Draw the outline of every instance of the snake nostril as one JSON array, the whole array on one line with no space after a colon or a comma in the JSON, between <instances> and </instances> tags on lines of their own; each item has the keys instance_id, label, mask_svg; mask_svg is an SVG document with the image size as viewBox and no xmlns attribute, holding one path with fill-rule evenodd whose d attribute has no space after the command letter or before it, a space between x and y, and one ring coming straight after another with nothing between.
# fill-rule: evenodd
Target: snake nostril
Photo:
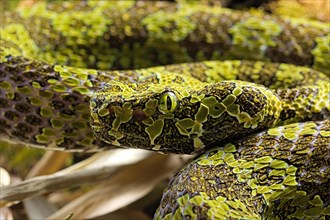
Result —
<instances>
[{"instance_id":1,"label":"snake nostril","mask_svg":"<svg viewBox=\"0 0 330 220\"><path fill-rule=\"evenodd\" d=\"M146 120L144 119L148 118L144 111L139 109L137 109L133 111L133 120L136 121L140 122L141 121Z\"/></svg>"}]
</instances>

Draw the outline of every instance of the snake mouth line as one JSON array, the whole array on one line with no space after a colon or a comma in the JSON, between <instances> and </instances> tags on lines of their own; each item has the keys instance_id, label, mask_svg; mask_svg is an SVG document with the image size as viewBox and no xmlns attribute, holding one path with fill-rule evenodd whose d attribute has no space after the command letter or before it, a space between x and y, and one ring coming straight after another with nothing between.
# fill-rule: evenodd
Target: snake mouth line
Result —
<instances>
[{"instance_id":1,"label":"snake mouth line","mask_svg":"<svg viewBox=\"0 0 330 220\"><path fill-rule=\"evenodd\" d=\"M105 127L104 124L98 122L94 122L90 125L94 133L94 135L102 141L106 143L111 144L115 146L126 148L141 148L138 146L123 144L122 144L120 140L122 138L116 138L113 136L108 134L112 127L113 126L109 126ZM140 140L142 140L138 142L145 142L145 139L138 135L129 133L130 132L125 132L119 131L122 136L129 139ZM144 149L152 149L153 146L148 147L144 146ZM111 137L111 139L108 138Z\"/></svg>"}]
</instances>

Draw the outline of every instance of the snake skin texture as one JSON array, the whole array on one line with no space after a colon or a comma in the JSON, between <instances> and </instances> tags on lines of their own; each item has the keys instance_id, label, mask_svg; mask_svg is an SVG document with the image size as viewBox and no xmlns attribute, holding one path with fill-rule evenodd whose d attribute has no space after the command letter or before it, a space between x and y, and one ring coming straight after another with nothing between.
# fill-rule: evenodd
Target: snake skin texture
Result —
<instances>
[{"instance_id":1,"label":"snake skin texture","mask_svg":"<svg viewBox=\"0 0 330 220\"><path fill-rule=\"evenodd\" d=\"M0 60L4 60L6 54L27 56L31 58L45 59L51 63L62 64L78 67L84 67L102 69L118 69L139 68L158 65L215 59L239 59L260 60L289 63L297 65L306 65L329 74L330 66L329 48L328 43L330 38L329 25L325 23L300 19L282 19L259 13L253 13L231 10L219 7L211 7L204 5L179 5L167 2L133 1L77 1L72 3L68 2L57 4L39 4L31 8L20 9L15 13L8 14L2 17L1 38L1 49Z\"/></svg>"},{"instance_id":2,"label":"snake skin texture","mask_svg":"<svg viewBox=\"0 0 330 220\"><path fill-rule=\"evenodd\" d=\"M19 143L35 147L71 151L95 151L120 147L138 148L168 153L201 153L198 157L179 172L171 181L165 191L154 219L329 219L330 215L330 163L329 129L330 93L330 29L329 24L310 20L275 17L259 12L245 12L222 8L218 5L141 1L72 1L51 4L39 3L29 8L20 8L1 17L0 60L0 144L10 145Z\"/></svg>"},{"instance_id":3,"label":"snake skin texture","mask_svg":"<svg viewBox=\"0 0 330 220\"><path fill-rule=\"evenodd\" d=\"M217 83L205 83L195 78L176 73L184 72L185 65L177 66L177 70L171 71L169 67L165 68L160 67L137 71L141 75L148 75L142 77L138 83L127 83L114 80L95 93L91 101L92 117L91 124L96 136L103 141L116 146L135 147L165 152L184 153L194 153L218 143L243 136L266 128L299 121L316 120L323 120L329 115L330 107L329 99L330 86L326 76L321 73L313 72L312 86L298 79L310 80L303 74L312 74L309 68L296 67L285 64L277 65L258 62L254 63L238 61L223 62L209 61L200 64L198 76L211 81L221 81ZM289 82L292 86L297 83L305 83L305 85L289 89L278 88L271 90L257 84L240 81L247 76L254 78L253 71L263 75L264 79L258 80L268 82L270 87L280 87ZM226 67L229 75L238 80L223 80L226 75ZM289 75L281 74L288 71L296 73L294 79ZM276 82L271 86L271 78L277 78ZM196 64L190 66L192 70L197 71ZM268 75L260 69L269 70Z\"/></svg>"},{"instance_id":4,"label":"snake skin texture","mask_svg":"<svg viewBox=\"0 0 330 220\"><path fill-rule=\"evenodd\" d=\"M330 214L330 184L329 180L330 174L330 149L329 144L330 120L316 122L297 123L278 127L214 148L206 152L184 168L173 178L164 193L160 207L156 214L154 219L190 219L317 219L328 219Z\"/></svg>"}]
</instances>

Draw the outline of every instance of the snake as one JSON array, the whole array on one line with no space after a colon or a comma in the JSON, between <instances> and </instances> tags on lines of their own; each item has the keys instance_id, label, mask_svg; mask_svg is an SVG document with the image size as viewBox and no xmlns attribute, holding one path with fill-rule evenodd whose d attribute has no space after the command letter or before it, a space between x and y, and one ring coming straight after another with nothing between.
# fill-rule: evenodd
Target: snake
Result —
<instances>
[{"instance_id":1,"label":"snake","mask_svg":"<svg viewBox=\"0 0 330 220\"><path fill-rule=\"evenodd\" d=\"M240 11L224 8L216 5L142 1L81 1L46 4L38 3L28 8L19 8L2 16L0 46L0 144L11 146L17 144L55 150L90 152L122 147L137 148L165 153L196 154L196 158L173 177L164 192L154 219L327 219L330 215L330 148L329 144L330 128L329 116L330 36L328 23L297 18L279 17L259 12Z\"/></svg>"}]
</instances>

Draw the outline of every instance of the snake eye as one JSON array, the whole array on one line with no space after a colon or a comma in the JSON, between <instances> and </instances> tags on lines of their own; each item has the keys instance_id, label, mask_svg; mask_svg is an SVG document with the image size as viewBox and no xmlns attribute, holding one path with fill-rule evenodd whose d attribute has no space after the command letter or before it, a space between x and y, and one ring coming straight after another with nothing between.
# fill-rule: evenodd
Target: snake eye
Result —
<instances>
[{"instance_id":1,"label":"snake eye","mask_svg":"<svg viewBox=\"0 0 330 220\"><path fill-rule=\"evenodd\" d=\"M177 107L178 101L176 95L172 92L165 92L160 96L159 105L158 107L159 111L163 113L164 114L171 113L175 111Z\"/></svg>"}]
</instances>

